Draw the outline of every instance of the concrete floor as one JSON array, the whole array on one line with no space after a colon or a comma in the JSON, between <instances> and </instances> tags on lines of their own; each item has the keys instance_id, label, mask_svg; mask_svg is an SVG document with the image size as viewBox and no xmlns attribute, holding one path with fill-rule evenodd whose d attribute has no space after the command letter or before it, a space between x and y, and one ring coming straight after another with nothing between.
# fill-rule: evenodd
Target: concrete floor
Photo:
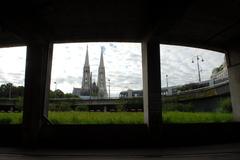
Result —
<instances>
[{"instance_id":1,"label":"concrete floor","mask_svg":"<svg viewBox=\"0 0 240 160\"><path fill-rule=\"evenodd\" d=\"M95 159L111 160L132 159L130 160L139 159L149 159L154 160L152 159L171 160L175 159L182 160L180 159L189 160L210 160L214 159L227 160L240 160L240 143L233 143L235 144L213 145L206 146L188 147L173 148L159 149L116 149L92 150L78 150L60 149L56 150L52 149L40 149L30 150L14 148L0 148L0 160L6 159L11 160L33 160L31 159L38 160L43 160L68 159L73 160L78 159L82 160L86 159L95 160Z\"/></svg>"}]
</instances>

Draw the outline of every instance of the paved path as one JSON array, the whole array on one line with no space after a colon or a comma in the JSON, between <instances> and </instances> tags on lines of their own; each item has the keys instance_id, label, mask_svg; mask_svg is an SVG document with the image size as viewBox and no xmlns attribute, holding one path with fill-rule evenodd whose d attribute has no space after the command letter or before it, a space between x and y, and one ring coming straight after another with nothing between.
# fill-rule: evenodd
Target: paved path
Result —
<instances>
[{"instance_id":1,"label":"paved path","mask_svg":"<svg viewBox=\"0 0 240 160\"><path fill-rule=\"evenodd\" d=\"M152 160L158 159L163 160L175 160L173 159L182 160L211 160L215 159L222 160L240 160L240 143L236 144L214 145L210 146L188 147L175 148L161 149L123 149L115 150L117 149L109 150L111 149L105 150L65 150L61 149L57 150L45 150L41 149L37 150L27 150L12 148L0 148L0 160L57 160L61 160L65 159L74 160L80 159L81 160L87 159L94 160L123 160L121 159L133 160L137 159Z\"/></svg>"}]
</instances>

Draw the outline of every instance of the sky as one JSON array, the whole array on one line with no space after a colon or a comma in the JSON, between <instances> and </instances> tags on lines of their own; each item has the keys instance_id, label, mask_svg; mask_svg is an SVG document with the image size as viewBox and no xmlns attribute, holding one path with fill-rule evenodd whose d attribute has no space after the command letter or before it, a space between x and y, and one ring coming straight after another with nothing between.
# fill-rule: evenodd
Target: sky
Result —
<instances>
[{"instance_id":1,"label":"sky","mask_svg":"<svg viewBox=\"0 0 240 160\"><path fill-rule=\"evenodd\" d=\"M76 43L54 44L52 68L51 81L51 90L59 89L67 93L72 93L73 87L77 88L81 87L84 62L85 60L86 50L87 44L88 46L90 69L93 76L93 81L97 82L98 67L100 62L101 47L105 47L104 56L104 61L107 86L108 91L109 83L108 78L110 81L110 87L111 97L117 97L121 91L129 89L142 89L142 68L141 43L118 43L114 42L108 43ZM179 85L196 82L198 81L198 76L196 58L197 55L205 61L198 61L201 69L201 79L206 80L210 78L212 69L222 64L224 60L224 54L218 52L201 49L170 45L164 45L160 44L161 59L161 77L162 87L166 87L166 75L168 75L168 85L170 86ZM17 86L24 85L24 79L26 55L26 47L13 47L11 48L0 48L0 84L10 82Z\"/></svg>"},{"instance_id":2,"label":"sky","mask_svg":"<svg viewBox=\"0 0 240 160\"><path fill-rule=\"evenodd\" d=\"M224 61L225 55L222 53L203 49L188 47L169 45L160 45L161 58L161 82L163 87L167 86L166 85L166 75L168 75L168 85L171 86L179 85L198 82L198 77L197 60L197 56L199 56L200 75L202 81L207 80L209 80L213 69L220 66ZM194 63L191 62L193 61Z\"/></svg>"},{"instance_id":3,"label":"sky","mask_svg":"<svg viewBox=\"0 0 240 160\"><path fill-rule=\"evenodd\" d=\"M12 47L10 48L0 48L0 84L11 83L12 83L17 86L23 86L24 84L25 67L26 57L26 47Z\"/></svg>"},{"instance_id":4,"label":"sky","mask_svg":"<svg viewBox=\"0 0 240 160\"><path fill-rule=\"evenodd\" d=\"M83 68L85 60L86 50L88 44L89 63L90 65L90 72L92 72L92 80L97 82L98 69L100 61L101 49L102 45L105 49L103 55L104 59L105 71L107 89L108 91L108 79L110 79L110 91L113 96L118 96L120 91L130 89L142 89L142 74L141 51L141 43L74 43L70 44L54 44L53 59L52 72L51 85L51 89L54 90L55 88L60 89L66 88L65 92L72 92L74 86L76 88L81 88L83 72Z\"/></svg>"}]
</instances>

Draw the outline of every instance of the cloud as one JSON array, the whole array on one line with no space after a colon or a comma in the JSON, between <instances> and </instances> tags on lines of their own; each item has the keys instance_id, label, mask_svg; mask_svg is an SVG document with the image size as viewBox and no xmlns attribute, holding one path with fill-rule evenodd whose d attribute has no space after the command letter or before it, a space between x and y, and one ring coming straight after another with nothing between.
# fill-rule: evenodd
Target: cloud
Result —
<instances>
[{"instance_id":1,"label":"cloud","mask_svg":"<svg viewBox=\"0 0 240 160\"><path fill-rule=\"evenodd\" d=\"M26 60L26 47L11 47L9 48L1 48L0 51L0 83L12 83L15 85L23 85L24 83L25 66Z\"/></svg>"},{"instance_id":2,"label":"cloud","mask_svg":"<svg viewBox=\"0 0 240 160\"><path fill-rule=\"evenodd\" d=\"M86 49L88 44L90 68L92 73L93 79L97 82L98 69L100 60L101 50L102 46L104 50L104 62L106 75L106 79L110 79L112 94L114 95L118 95L120 91L125 90L129 88L134 89L142 89L142 68L141 43L101 43L76 43L54 44L53 58L51 78L51 89L54 90L56 86L53 82L57 82L57 88L65 92L72 92L73 87L81 87L84 62L85 61ZM170 86L194 82L198 82L197 63L192 63L192 59L198 55L203 56L204 62L199 63L202 70L201 75L202 79L205 80L209 79L212 69L223 63L224 58L224 54L217 52L200 49L170 45L160 45L160 50L161 54L160 58L161 62L161 78L162 86L166 86L166 73L168 76L168 81ZM0 49L0 81L9 81L23 84L24 79L26 56L26 47L12 47L14 48Z\"/></svg>"},{"instance_id":3,"label":"cloud","mask_svg":"<svg viewBox=\"0 0 240 160\"><path fill-rule=\"evenodd\" d=\"M162 86L166 86L166 79L165 75L168 74L168 78L169 84L170 86L175 85L185 84L188 83L197 82L198 80L196 57L198 55L200 55L204 60L204 62L199 61L199 64L203 71L201 72L201 76L202 80L206 80L210 78L211 73L212 69L219 65L223 63L224 58L224 54L217 52L201 49L187 47L168 45L162 45L160 46L161 50L161 69L162 77L161 75ZM194 62L196 63L192 63L192 60L196 61Z\"/></svg>"},{"instance_id":4,"label":"cloud","mask_svg":"<svg viewBox=\"0 0 240 160\"><path fill-rule=\"evenodd\" d=\"M100 60L101 47L104 47L104 60L106 75L106 79L111 79L111 87L114 88L113 94L117 95L122 90L127 88L138 89L142 89L142 65L141 46L140 44L130 43L82 43L78 44L74 43L75 44L64 44L69 46L70 54L69 52L68 56L72 56L72 60L68 63L62 61L66 61L66 57L64 58L55 57L55 60L59 59L60 62L59 65L65 64L64 69L66 72L64 73L59 72L55 77L60 77L60 81L62 84L67 83L72 83L75 85L81 86L82 71L84 63L86 51L86 44L89 48L89 54L90 68L93 75L93 80L97 81L98 68ZM195 49L187 47L174 46L164 45L160 45L161 55L161 69L162 77L161 75L162 86L166 85L166 79L165 75L168 74L169 85L176 85L194 82L198 80L196 64L191 63L193 57L200 54L207 60L201 65L202 71L202 79L208 79L210 76L212 68L213 68L221 64L223 60L224 55L216 52L199 49ZM62 89L65 91L71 92L72 88L71 86L70 89ZM63 53L61 55L65 56ZM57 67L58 69L61 67Z\"/></svg>"},{"instance_id":5,"label":"cloud","mask_svg":"<svg viewBox=\"0 0 240 160\"><path fill-rule=\"evenodd\" d=\"M110 48L111 47L116 48L118 47L112 43L109 43Z\"/></svg>"},{"instance_id":6,"label":"cloud","mask_svg":"<svg viewBox=\"0 0 240 160\"><path fill-rule=\"evenodd\" d=\"M57 78L56 81L58 84L65 83L65 82L70 83L75 83L75 82L80 80L81 77L78 77L68 76L64 78Z\"/></svg>"}]
</instances>

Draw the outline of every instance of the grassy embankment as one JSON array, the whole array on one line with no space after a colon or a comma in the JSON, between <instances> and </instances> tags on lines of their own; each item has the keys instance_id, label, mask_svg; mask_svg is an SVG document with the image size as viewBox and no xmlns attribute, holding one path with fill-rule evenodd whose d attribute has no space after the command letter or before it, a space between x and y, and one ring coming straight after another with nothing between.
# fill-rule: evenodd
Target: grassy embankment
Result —
<instances>
[{"instance_id":1,"label":"grassy embankment","mask_svg":"<svg viewBox=\"0 0 240 160\"><path fill-rule=\"evenodd\" d=\"M54 124L143 124L143 112L49 112L49 120ZM213 123L232 122L233 118L231 113L209 113L203 112L199 113L183 112L163 112L163 119L164 123ZM20 124L22 121L22 113L0 113L0 124Z\"/></svg>"}]
</instances>

